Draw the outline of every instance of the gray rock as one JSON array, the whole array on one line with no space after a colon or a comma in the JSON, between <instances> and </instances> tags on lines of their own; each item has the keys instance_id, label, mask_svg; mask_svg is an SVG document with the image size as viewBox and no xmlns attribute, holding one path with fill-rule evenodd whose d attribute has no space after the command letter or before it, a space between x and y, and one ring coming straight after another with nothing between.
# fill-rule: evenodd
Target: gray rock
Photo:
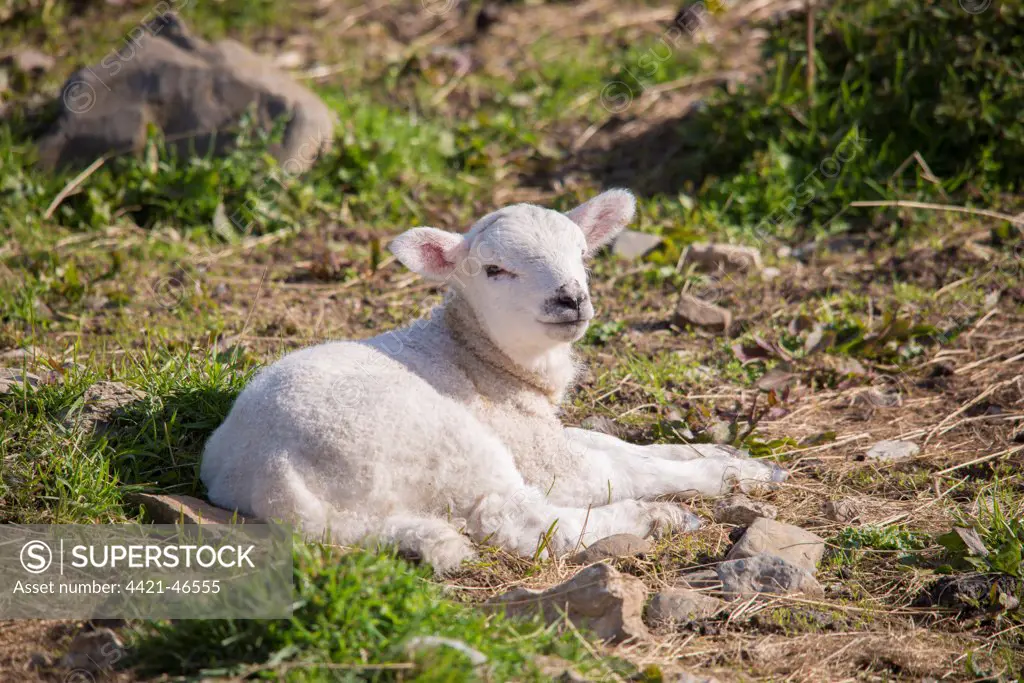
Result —
<instances>
[{"instance_id":1,"label":"gray rock","mask_svg":"<svg viewBox=\"0 0 1024 683\"><path fill-rule=\"evenodd\" d=\"M682 672L675 675L674 677L666 679L669 683L719 683L719 679L712 676L706 676L689 672Z\"/></svg>"},{"instance_id":2,"label":"gray rock","mask_svg":"<svg viewBox=\"0 0 1024 683\"><path fill-rule=\"evenodd\" d=\"M624 230L615 240L612 246L612 252L618 257L629 260L640 260L663 243L663 238L659 236L632 230Z\"/></svg>"},{"instance_id":3,"label":"gray rock","mask_svg":"<svg viewBox=\"0 0 1024 683\"><path fill-rule=\"evenodd\" d=\"M776 507L761 501L755 501L743 495L735 494L721 500L714 506L714 517L717 522L742 526L751 524L758 518L776 519L778 511Z\"/></svg>"},{"instance_id":4,"label":"gray rock","mask_svg":"<svg viewBox=\"0 0 1024 683\"><path fill-rule=\"evenodd\" d=\"M618 427L614 421L607 417L591 415L585 418L581 421L580 426L583 429L599 432L610 435L616 435L618 431Z\"/></svg>"},{"instance_id":5,"label":"gray rock","mask_svg":"<svg viewBox=\"0 0 1024 683\"><path fill-rule=\"evenodd\" d=\"M825 592L811 573L805 569L794 565L775 555L762 554L727 561L720 564L717 572L722 584L722 593L727 598L747 597L760 593L784 594L801 593L815 597L822 597Z\"/></svg>"},{"instance_id":6,"label":"gray rock","mask_svg":"<svg viewBox=\"0 0 1024 683\"><path fill-rule=\"evenodd\" d=\"M799 527L764 518L758 518L748 528L741 539L733 546L727 556L728 561L752 557L763 554L774 555L796 566L814 572L822 557L825 546L823 539L814 534Z\"/></svg>"},{"instance_id":7,"label":"gray rock","mask_svg":"<svg viewBox=\"0 0 1024 683\"><path fill-rule=\"evenodd\" d=\"M130 505L143 508L147 519L157 524L223 524L251 522L256 519L232 511L217 507L197 498L184 495L166 495L142 493L127 493L124 500Z\"/></svg>"},{"instance_id":8,"label":"gray rock","mask_svg":"<svg viewBox=\"0 0 1024 683\"><path fill-rule=\"evenodd\" d=\"M885 440L875 443L867 452L864 457L869 461L892 462L901 461L911 459L920 451L920 447L916 444L912 442L892 440Z\"/></svg>"},{"instance_id":9,"label":"gray rock","mask_svg":"<svg viewBox=\"0 0 1024 683\"><path fill-rule=\"evenodd\" d=\"M622 574L607 564L599 563L584 569L571 579L544 591L517 588L487 603L495 608L502 608L509 617L532 616L540 613L549 625L567 617L574 625L587 628L601 640L617 642L631 638L644 639L649 635L641 617L647 592L643 584L637 577Z\"/></svg>"},{"instance_id":10,"label":"gray rock","mask_svg":"<svg viewBox=\"0 0 1024 683\"><path fill-rule=\"evenodd\" d=\"M107 153L140 152L145 142L148 124L159 126L168 145L180 154L226 153L234 145L233 129L250 108L258 125L269 131L276 120L286 120L282 143L270 149L287 175L306 171L333 139L333 114L311 90L295 82L270 61L231 39L210 43L192 36L179 18L165 13L132 32L120 50L109 52L102 61L71 74L62 90L59 116L51 131L39 142L40 162L47 168L84 165Z\"/></svg>"},{"instance_id":11,"label":"gray rock","mask_svg":"<svg viewBox=\"0 0 1024 683\"><path fill-rule=\"evenodd\" d=\"M0 368L0 394L10 393L15 387L26 386L30 388L38 387L42 383L42 379L38 375L15 368Z\"/></svg>"},{"instance_id":12,"label":"gray rock","mask_svg":"<svg viewBox=\"0 0 1024 683\"><path fill-rule=\"evenodd\" d=\"M652 626L667 626L673 624L682 624L697 620L710 618L716 614L723 608L724 604L721 600L693 590L677 588L671 588L658 593L653 597L646 614L648 624Z\"/></svg>"},{"instance_id":13,"label":"gray rock","mask_svg":"<svg viewBox=\"0 0 1024 683\"><path fill-rule=\"evenodd\" d=\"M844 524L852 522L858 519L861 513L856 503L850 497L835 501L828 501L824 504L823 509L825 517L831 521Z\"/></svg>"},{"instance_id":14,"label":"gray rock","mask_svg":"<svg viewBox=\"0 0 1024 683\"><path fill-rule=\"evenodd\" d=\"M53 57L32 48L17 49L0 60L0 66L6 66L12 68L16 71L33 77L37 77L52 69L56 63Z\"/></svg>"},{"instance_id":15,"label":"gray rock","mask_svg":"<svg viewBox=\"0 0 1024 683\"><path fill-rule=\"evenodd\" d=\"M718 332L726 332L732 325L732 315L728 310L685 293L681 293L675 309L674 322L680 326L691 325Z\"/></svg>"},{"instance_id":16,"label":"gray rock","mask_svg":"<svg viewBox=\"0 0 1024 683\"><path fill-rule=\"evenodd\" d=\"M683 259L683 265L694 264L704 271L742 272L760 271L763 267L762 261L759 251L751 247L735 245L710 243L698 243L690 245Z\"/></svg>"},{"instance_id":17,"label":"gray rock","mask_svg":"<svg viewBox=\"0 0 1024 683\"><path fill-rule=\"evenodd\" d=\"M651 541L632 534L616 534L598 540L585 549L569 557L567 561L572 564L583 565L590 564L605 559L646 554L652 550Z\"/></svg>"},{"instance_id":18,"label":"gray rock","mask_svg":"<svg viewBox=\"0 0 1024 683\"><path fill-rule=\"evenodd\" d=\"M99 628L91 631L83 631L77 634L70 644L68 651L60 660L61 666L68 669L79 670L87 672L98 672L112 670L115 666L125 655L124 646L118 634L108 628Z\"/></svg>"},{"instance_id":19,"label":"gray rock","mask_svg":"<svg viewBox=\"0 0 1024 683\"><path fill-rule=\"evenodd\" d=\"M408 640L404 647L405 651L411 655L424 650L447 648L455 650L466 656L474 667L478 667L487 663L487 656L460 640L436 636L416 636Z\"/></svg>"},{"instance_id":20,"label":"gray rock","mask_svg":"<svg viewBox=\"0 0 1024 683\"><path fill-rule=\"evenodd\" d=\"M85 392L80 403L68 410L63 417L63 424L69 428L76 428L88 432L101 432L107 429L115 418L123 414L126 408L144 399L145 393L119 382L104 381L92 385Z\"/></svg>"}]
</instances>

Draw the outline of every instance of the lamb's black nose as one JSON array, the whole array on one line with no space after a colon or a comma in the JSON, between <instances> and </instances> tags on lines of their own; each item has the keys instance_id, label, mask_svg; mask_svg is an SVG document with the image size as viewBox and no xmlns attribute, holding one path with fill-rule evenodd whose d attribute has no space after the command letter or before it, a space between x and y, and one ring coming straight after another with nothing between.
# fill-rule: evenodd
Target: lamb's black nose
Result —
<instances>
[{"instance_id":1,"label":"lamb's black nose","mask_svg":"<svg viewBox=\"0 0 1024 683\"><path fill-rule=\"evenodd\" d=\"M577 282L573 282L572 284L559 287L554 296L549 300L552 307L567 309L579 312L582 305L587 299L587 294Z\"/></svg>"}]
</instances>

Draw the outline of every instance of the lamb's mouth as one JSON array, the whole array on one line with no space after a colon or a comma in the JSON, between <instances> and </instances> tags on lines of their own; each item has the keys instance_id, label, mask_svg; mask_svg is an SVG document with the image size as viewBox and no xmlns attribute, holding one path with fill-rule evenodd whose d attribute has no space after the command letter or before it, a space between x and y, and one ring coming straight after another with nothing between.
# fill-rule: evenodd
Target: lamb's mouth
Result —
<instances>
[{"instance_id":1,"label":"lamb's mouth","mask_svg":"<svg viewBox=\"0 0 1024 683\"><path fill-rule=\"evenodd\" d=\"M579 319L560 321L538 321L542 324L557 329L571 329L588 325L591 319L586 318L581 318Z\"/></svg>"},{"instance_id":2,"label":"lamb's mouth","mask_svg":"<svg viewBox=\"0 0 1024 683\"><path fill-rule=\"evenodd\" d=\"M563 342L572 342L577 340L582 337L589 325L590 320L586 318L563 321L538 321L543 325L545 332L550 338Z\"/></svg>"}]
</instances>

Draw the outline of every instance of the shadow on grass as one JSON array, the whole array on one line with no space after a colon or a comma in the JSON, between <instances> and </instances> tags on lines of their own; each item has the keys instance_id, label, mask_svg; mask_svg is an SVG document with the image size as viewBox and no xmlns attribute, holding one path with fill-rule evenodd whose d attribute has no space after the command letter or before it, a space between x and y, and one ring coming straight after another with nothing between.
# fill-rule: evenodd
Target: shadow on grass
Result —
<instances>
[{"instance_id":1,"label":"shadow on grass","mask_svg":"<svg viewBox=\"0 0 1024 683\"><path fill-rule=\"evenodd\" d=\"M718 90L679 117L654 126L638 136L614 139L609 147L576 160L608 185L625 185L642 195L675 197L681 192L699 197L701 206L712 209L734 225L754 224L783 212L788 222L821 225L853 201L884 199L909 193L948 200L947 192L970 200L1015 191L1024 175L1024 125L1017 114L1024 105L1024 88L1020 88L1018 35L1024 27L1024 2L1008 3L998 11L970 14L933 3L845 0L818 10L817 79L813 100L808 96L805 79L806 53L803 17L794 16L769 30L761 62L769 66L759 85L730 93ZM860 223L871 214L854 210L843 217Z\"/></svg>"},{"instance_id":2,"label":"shadow on grass","mask_svg":"<svg viewBox=\"0 0 1024 683\"><path fill-rule=\"evenodd\" d=\"M162 395L138 401L121 409L107 433L98 437L107 440L113 452L112 469L122 483L140 489L204 497L205 491L199 477L199 468L204 445L208 437L225 419L240 389L204 386L177 389Z\"/></svg>"}]
</instances>

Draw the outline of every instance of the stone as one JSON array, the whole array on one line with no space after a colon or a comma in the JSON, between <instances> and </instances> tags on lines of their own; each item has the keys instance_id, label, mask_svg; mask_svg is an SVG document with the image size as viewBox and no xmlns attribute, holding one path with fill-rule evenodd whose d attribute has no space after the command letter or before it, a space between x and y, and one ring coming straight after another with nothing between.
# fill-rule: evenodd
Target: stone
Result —
<instances>
[{"instance_id":1,"label":"stone","mask_svg":"<svg viewBox=\"0 0 1024 683\"><path fill-rule=\"evenodd\" d=\"M714 304L709 303L689 294L681 293L677 302L674 318L675 324L681 326L691 325L704 328L716 332L727 332L732 323L732 315L728 310Z\"/></svg>"},{"instance_id":2,"label":"stone","mask_svg":"<svg viewBox=\"0 0 1024 683\"><path fill-rule=\"evenodd\" d=\"M0 395L11 392L17 387L26 386L30 388L38 387L42 383L42 379L38 375L15 368L0 368Z\"/></svg>"},{"instance_id":3,"label":"stone","mask_svg":"<svg viewBox=\"0 0 1024 683\"><path fill-rule=\"evenodd\" d=\"M663 238L659 236L632 230L624 230L615 240L612 246L612 253L617 257L628 260L640 260L663 243Z\"/></svg>"},{"instance_id":4,"label":"stone","mask_svg":"<svg viewBox=\"0 0 1024 683\"><path fill-rule=\"evenodd\" d=\"M112 670L119 661L125 657L125 651L123 643L117 633L108 628L99 628L91 631L83 631L77 634L72 641L67 652L60 660L61 666L68 669L79 670L92 673Z\"/></svg>"},{"instance_id":5,"label":"stone","mask_svg":"<svg viewBox=\"0 0 1024 683\"><path fill-rule=\"evenodd\" d=\"M714 506L714 517L717 522L741 526L750 525L758 518L776 519L778 512L777 508L765 502L752 500L746 496L736 493L721 500Z\"/></svg>"},{"instance_id":6,"label":"stone","mask_svg":"<svg viewBox=\"0 0 1024 683\"><path fill-rule=\"evenodd\" d=\"M652 626L666 626L674 624L682 624L697 620L708 619L718 613L724 606L723 601L711 596L693 590L678 588L672 588L656 593L647 609L647 623Z\"/></svg>"},{"instance_id":7,"label":"stone","mask_svg":"<svg viewBox=\"0 0 1024 683\"><path fill-rule=\"evenodd\" d=\"M675 675L674 677L666 679L669 683L719 683L719 679L712 676L706 676L689 672L682 672Z\"/></svg>"},{"instance_id":8,"label":"stone","mask_svg":"<svg viewBox=\"0 0 1024 683\"><path fill-rule=\"evenodd\" d=\"M406 653L411 655L426 650L445 648L453 649L465 655L474 667L479 667L487 663L487 656L460 640L445 637L433 636L416 636L407 641L404 647Z\"/></svg>"},{"instance_id":9,"label":"stone","mask_svg":"<svg viewBox=\"0 0 1024 683\"><path fill-rule=\"evenodd\" d=\"M799 527L764 518L758 518L748 528L741 539L732 547L727 556L728 561L752 557L763 554L776 556L798 567L811 572L815 571L824 553L825 543L820 537Z\"/></svg>"},{"instance_id":10,"label":"stone","mask_svg":"<svg viewBox=\"0 0 1024 683\"><path fill-rule=\"evenodd\" d=\"M121 49L109 52L102 61L73 73L63 85L57 120L38 144L40 163L48 169L89 164L104 154L142 151L150 124L159 127L167 146L183 156L227 153L233 146L238 122L251 110L255 124L268 132L278 120L285 121L282 143L272 145L269 151L278 159L284 172L293 175L307 170L332 141L334 121L331 111L312 91L296 82L270 61L231 39L210 43L192 35L176 15L170 13L161 15L131 31Z\"/></svg>"},{"instance_id":11,"label":"stone","mask_svg":"<svg viewBox=\"0 0 1024 683\"><path fill-rule=\"evenodd\" d=\"M596 541L588 547L568 558L567 561L572 564L583 565L591 564L606 559L642 555L651 551L652 545L650 541L632 534L615 534Z\"/></svg>"},{"instance_id":12,"label":"stone","mask_svg":"<svg viewBox=\"0 0 1024 683\"><path fill-rule=\"evenodd\" d=\"M846 498L835 501L827 501L823 506L824 516L831 521L843 524L847 524L856 521L861 514L858 506L852 499Z\"/></svg>"},{"instance_id":13,"label":"stone","mask_svg":"<svg viewBox=\"0 0 1024 683\"><path fill-rule=\"evenodd\" d=\"M126 503L133 506L141 506L144 510L146 518L156 524L224 524L252 522L254 518L215 506L195 497L183 495L138 493L126 493L124 497Z\"/></svg>"},{"instance_id":14,"label":"stone","mask_svg":"<svg viewBox=\"0 0 1024 683\"><path fill-rule=\"evenodd\" d=\"M616 435L618 431L618 427L614 421L608 417L591 415L585 418L581 421L580 426L583 429L594 431L610 435Z\"/></svg>"},{"instance_id":15,"label":"stone","mask_svg":"<svg viewBox=\"0 0 1024 683\"><path fill-rule=\"evenodd\" d=\"M0 61L0 66L6 66L11 67L16 71L33 77L37 77L52 69L56 63L53 57L37 50L30 48L20 48L9 54Z\"/></svg>"},{"instance_id":16,"label":"stone","mask_svg":"<svg viewBox=\"0 0 1024 683\"><path fill-rule=\"evenodd\" d=\"M87 389L82 397L80 406L74 406L65 413L62 420L66 427L80 429L87 432L102 432L109 428L114 420L125 413L126 408L145 399L146 395L142 392L119 382L103 381L94 384Z\"/></svg>"},{"instance_id":17,"label":"stone","mask_svg":"<svg viewBox=\"0 0 1024 683\"><path fill-rule=\"evenodd\" d=\"M540 613L549 625L567 617L575 626L588 628L598 639L611 642L620 642L631 638L644 639L649 635L641 617L647 592L643 584L637 577L622 574L606 563L598 563L584 569L567 581L543 591L518 588L494 599L487 604L502 609L509 617L531 616Z\"/></svg>"},{"instance_id":18,"label":"stone","mask_svg":"<svg viewBox=\"0 0 1024 683\"><path fill-rule=\"evenodd\" d=\"M802 593L814 597L823 597L824 591L810 571L792 564L777 556L768 554L761 554L752 556L729 560L720 564L717 571L722 584L721 591L726 598L748 597L761 593L784 594Z\"/></svg>"},{"instance_id":19,"label":"stone","mask_svg":"<svg viewBox=\"0 0 1024 683\"><path fill-rule=\"evenodd\" d=\"M865 455L865 459L870 461L887 462L895 462L907 460L913 458L920 450L919 446L913 442L892 440L883 440L872 445Z\"/></svg>"},{"instance_id":20,"label":"stone","mask_svg":"<svg viewBox=\"0 0 1024 683\"><path fill-rule=\"evenodd\" d=\"M758 250L751 247L735 245L711 243L697 243L689 246L683 260L683 265L693 264L704 271L743 272L761 271L763 267L762 259Z\"/></svg>"},{"instance_id":21,"label":"stone","mask_svg":"<svg viewBox=\"0 0 1024 683\"><path fill-rule=\"evenodd\" d=\"M765 267L761 272L761 277L764 282L770 282L776 279L781 276L782 272L779 268L773 267Z\"/></svg>"}]
</instances>

